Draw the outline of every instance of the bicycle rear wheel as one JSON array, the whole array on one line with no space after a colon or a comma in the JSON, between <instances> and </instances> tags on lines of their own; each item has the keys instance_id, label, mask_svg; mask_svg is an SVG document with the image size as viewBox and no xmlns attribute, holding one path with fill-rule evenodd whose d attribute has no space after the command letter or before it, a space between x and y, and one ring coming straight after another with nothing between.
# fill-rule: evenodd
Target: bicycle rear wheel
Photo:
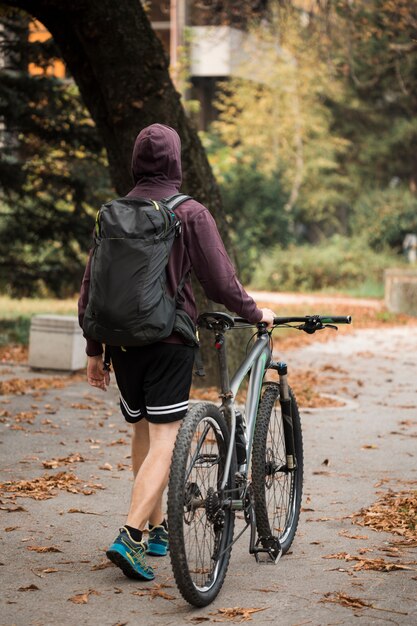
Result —
<instances>
[{"instance_id":1,"label":"bicycle rear wheel","mask_svg":"<svg viewBox=\"0 0 417 626\"><path fill-rule=\"evenodd\" d=\"M256 524L259 537L265 539L271 536L278 537L281 544L283 555L287 552L291 545L295 535L298 523L301 505L303 478L303 450L301 424L297 403L290 389L291 407L293 425L296 463L296 470L288 470L286 460L286 450L281 409L279 401L279 383L267 383L259 407L255 427L252 458L252 480L255 503Z\"/></svg>"},{"instance_id":2,"label":"bicycle rear wheel","mask_svg":"<svg viewBox=\"0 0 417 626\"><path fill-rule=\"evenodd\" d=\"M235 459L233 459L224 494L220 489L224 473L226 457L230 439L229 432L225 419L217 407L208 403L199 403L192 408L184 419L178 434L173 455L168 490L168 519L171 563L178 588L185 600L195 606L202 607L213 601L218 594L223 584L230 558L234 526L234 513L230 506L235 477Z\"/></svg>"}]
</instances>

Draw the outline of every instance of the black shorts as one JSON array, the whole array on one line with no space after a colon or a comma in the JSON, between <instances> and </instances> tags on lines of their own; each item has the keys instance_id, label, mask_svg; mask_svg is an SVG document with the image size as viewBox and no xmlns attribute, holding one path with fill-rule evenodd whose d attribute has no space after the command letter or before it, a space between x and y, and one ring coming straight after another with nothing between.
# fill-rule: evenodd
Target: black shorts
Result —
<instances>
[{"instance_id":1,"label":"black shorts","mask_svg":"<svg viewBox=\"0 0 417 626\"><path fill-rule=\"evenodd\" d=\"M120 408L127 422L135 423L144 418L153 423L168 423L183 419L188 409L188 403L191 384L194 359L194 348L180 344L156 343L148 346L123 348L111 347L110 351L115 375L120 394Z\"/></svg>"}]
</instances>

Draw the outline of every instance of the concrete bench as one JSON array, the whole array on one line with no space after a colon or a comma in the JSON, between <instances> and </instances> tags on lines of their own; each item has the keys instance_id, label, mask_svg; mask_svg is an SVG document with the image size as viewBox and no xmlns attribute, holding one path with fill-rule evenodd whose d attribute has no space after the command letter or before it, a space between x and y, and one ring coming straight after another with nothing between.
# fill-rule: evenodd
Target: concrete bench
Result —
<instances>
[{"instance_id":1,"label":"concrete bench","mask_svg":"<svg viewBox=\"0 0 417 626\"><path fill-rule=\"evenodd\" d=\"M397 313L404 313L410 315L417 316L417 269L389 269L385 271L385 303L388 310Z\"/></svg>"},{"instance_id":2,"label":"concrete bench","mask_svg":"<svg viewBox=\"0 0 417 626\"><path fill-rule=\"evenodd\" d=\"M35 315L31 321L29 344L29 366L33 368L73 371L84 368L86 364L85 341L76 316L46 315Z\"/></svg>"}]
</instances>

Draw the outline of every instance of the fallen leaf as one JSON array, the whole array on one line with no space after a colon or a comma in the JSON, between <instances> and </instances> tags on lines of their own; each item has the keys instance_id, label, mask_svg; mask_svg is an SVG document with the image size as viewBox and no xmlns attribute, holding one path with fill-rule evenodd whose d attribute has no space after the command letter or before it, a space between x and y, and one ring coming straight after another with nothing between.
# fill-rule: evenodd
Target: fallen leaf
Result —
<instances>
[{"instance_id":1,"label":"fallen leaf","mask_svg":"<svg viewBox=\"0 0 417 626\"><path fill-rule=\"evenodd\" d=\"M16 423L22 423L33 424L33 423L38 412L30 411L32 412L20 412L14 415L13 418Z\"/></svg>"},{"instance_id":2,"label":"fallen leaf","mask_svg":"<svg viewBox=\"0 0 417 626\"><path fill-rule=\"evenodd\" d=\"M209 615L220 616L221 619L218 618L213 621L223 622L230 621L234 622L241 623L245 621L252 621L251 615L258 612L266 610L266 608L252 608L235 607L231 608L221 608L214 612L209 613Z\"/></svg>"},{"instance_id":3,"label":"fallen leaf","mask_svg":"<svg viewBox=\"0 0 417 626\"><path fill-rule=\"evenodd\" d=\"M22 592L29 591L39 590L39 586L38 588L35 584L32 584L26 587L21 587L17 590Z\"/></svg>"},{"instance_id":4,"label":"fallen leaf","mask_svg":"<svg viewBox=\"0 0 417 626\"><path fill-rule=\"evenodd\" d=\"M342 592L326 592L320 601L320 602L325 603L335 603L348 608L357 609L370 608L374 610L389 612L402 615L408 615L408 612L402 612L394 610L376 607L376 606L359 598L352 597Z\"/></svg>"},{"instance_id":5,"label":"fallen leaf","mask_svg":"<svg viewBox=\"0 0 417 626\"><path fill-rule=\"evenodd\" d=\"M111 442L108 444L106 445L111 446L120 445L124 445L128 443L125 439L121 438L120 438L116 440Z\"/></svg>"},{"instance_id":6,"label":"fallen leaf","mask_svg":"<svg viewBox=\"0 0 417 626\"><path fill-rule=\"evenodd\" d=\"M96 571L105 569L111 567L113 567L113 563L110 561L106 559L106 560L91 567L91 571Z\"/></svg>"},{"instance_id":7,"label":"fallen leaf","mask_svg":"<svg viewBox=\"0 0 417 626\"><path fill-rule=\"evenodd\" d=\"M74 603L75 604L84 604L88 603L90 594L91 595L100 595L100 593L94 590L91 590L91 589L86 592L78 594L75 595L67 599L70 601Z\"/></svg>"},{"instance_id":8,"label":"fallen leaf","mask_svg":"<svg viewBox=\"0 0 417 626\"><path fill-rule=\"evenodd\" d=\"M132 595L143 596L148 596L152 600L157 597L161 597L162 598L170 601L175 600L175 596L173 596L162 590L165 588L172 588L172 585L161 583L158 584L154 584L153 587L140 588L138 591L132 592Z\"/></svg>"},{"instance_id":9,"label":"fallen leaf","mask_svg":"<svg viewBox=\"0 0 417 626\"><path fill-rule=\"evenodd\" d=\"M28 551L32 551L40 553L50 553L48 552L55 553L60 553L63 551L53 546L27 546Z\"/></svg>"},{"instance_id":10,"label":"fallen leaf","mask_svg":"<svg viewBox=\"0 0 417 626\"><path fill-rule=\"evenodd\" d=\"M42 570L42 573L48 574L51 573L55 573L59 571L57 568L47 568Z\"/></svg>"},{"instance_id":11,"label":"fallen leaf","mask_svg":"<svg viewBox=\"0 0 417 626\"><path fill-rule=\"evenodd\" d=\"M104 470L111 471L113 468L111 464L107 462L105 464L99 467L99 469Z\"/></svg>"},{"instance_id":12,"label":"fallen leaf","mask_svg":"<svg viewBox=\"0 0 417 626\"><path fill-rule=\"evenodd\" d=\"M354 539L365 540L369 538L368 535L354 534L351 533L347 530L340 530L338 534L347 538Z\"/></svg>"},{"instance_id":13,"label":"fallen leaf","mask_svg":"<svg viewBox=\"0 0 417 626\"><path fill-rule=\"evenodd\" d=\"M350 557L350 555L346 552L341 552L339 553L335 553L327 555L322 556L323 559L333 559L350 560L346 557Z\"/></svg>"},{"instance_id":14,"label":"fallen leaf","mask_svg":"<svg viewBox=\"0 0 417 626\"><path fill-rule=\"evenodd\" d=\"M82 403L72 403L71 406L71 408L75 409L84 410L92 410L95 408L91 405Z\"/></svg>"},{"instance_id":15,"label":"fallen leaf","mask_svg":"<svg viewBox=\"0 0 417 626\"><path fill-rule=\"evenodd\" d=\"M71 514L80 513L78 514L97 515L99 516L104 515L96 512L92 512L86 511L76 508L72 508L68 510L67 513Z\"/></svg>"},{"instance_id":16,"label":"fallen leaf","mask_svg":"<svg viewBox=\"0 0 417 626\"><path fill-rule=\"evenodd\" d=\"M379 447L378 445L374 444L366 444L361 447L362 450L373 449L378 449Z\"/></svg>"},{"instance_id":17,"label":"fallen leaf","mask_svg":"<svg viewBox=\"0 0 417 626\"><path fill-rule=\"evenodd\" d=\"M78 462L83 462L86 460L79 454L74 454L66 457L62 457L42 462L43 467L47 469L54 469L61 466Z\"/></svg>"},{"instance_id":18,"label":"fallen leaf","mask_svg":"<svg viewBox=\"0 0 417 626\"><path fill-rule=\"evenodd\" d=\"M336 603L346 607L358 609L362 609L366 607L372 608L372 604L369 603L359 598L351 597L346 594L342 592L326 592L320 602L325 603Z\"/></svg>"}]
</instances>

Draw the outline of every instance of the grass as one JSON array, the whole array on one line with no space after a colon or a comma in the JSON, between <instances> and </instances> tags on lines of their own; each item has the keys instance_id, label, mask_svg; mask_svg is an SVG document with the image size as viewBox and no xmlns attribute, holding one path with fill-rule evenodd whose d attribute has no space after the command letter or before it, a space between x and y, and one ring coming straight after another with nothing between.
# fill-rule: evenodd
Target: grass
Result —
<instances>
[{"instance_id":1,"label":"grass","mask_svg":"<svg viewBox=\"0 0 417 626\"><path fill-rule=\"evenodd\" d=\"M6 296L0 296L0 346L11 344L28 344L31 319L33 315L42 314L46 314L77 315L77 298L61 300L55 299L33 299L27 298L17 299L13 299Z\"/></svg>"}]
</instances>

